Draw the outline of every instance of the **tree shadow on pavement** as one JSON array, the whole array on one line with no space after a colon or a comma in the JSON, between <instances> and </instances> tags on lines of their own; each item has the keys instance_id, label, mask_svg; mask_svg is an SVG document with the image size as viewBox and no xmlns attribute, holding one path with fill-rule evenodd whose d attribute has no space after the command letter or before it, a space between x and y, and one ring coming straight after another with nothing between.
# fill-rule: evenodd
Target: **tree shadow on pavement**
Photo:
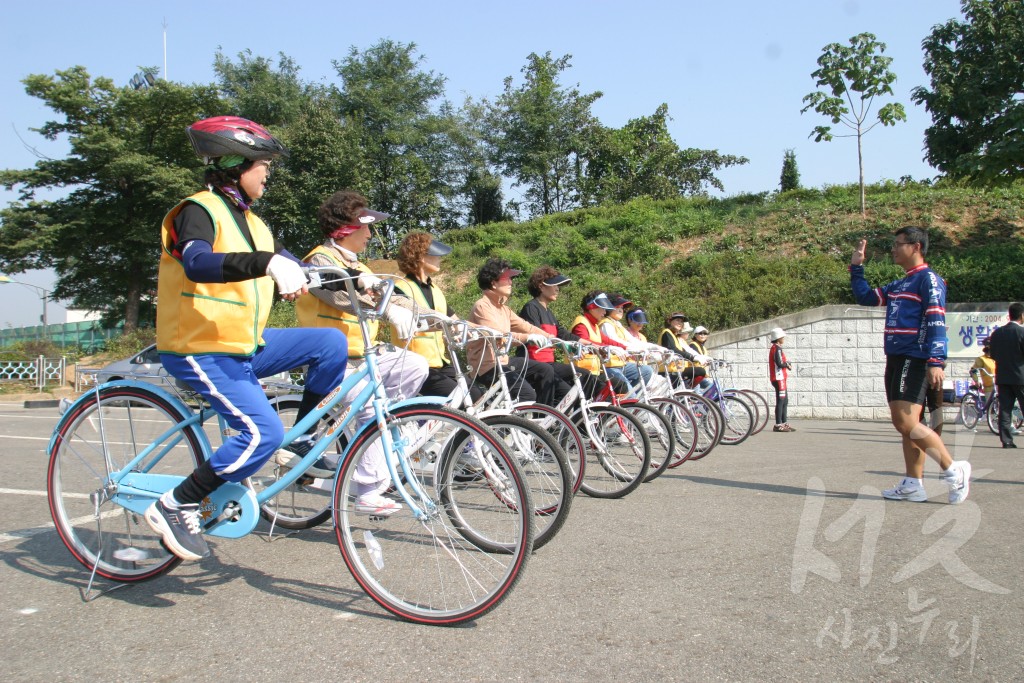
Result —
<instances>
[{"instance_id":1,"label":"tree shadow on pavement","mask_svg":"<svg viewBox=\"0 0 1024 683\"><path fill-rule=\"evenodd\" d=\"M855 499L859 496L857 492L827 491L821 491L795 486L754 482L747 482L689 475L675 475L666 473L663 477L685 480L698 484L707 484L732 488L756 490L764 492L803 496L813 495L834 498Z\"/></svg>"}]
</instances>

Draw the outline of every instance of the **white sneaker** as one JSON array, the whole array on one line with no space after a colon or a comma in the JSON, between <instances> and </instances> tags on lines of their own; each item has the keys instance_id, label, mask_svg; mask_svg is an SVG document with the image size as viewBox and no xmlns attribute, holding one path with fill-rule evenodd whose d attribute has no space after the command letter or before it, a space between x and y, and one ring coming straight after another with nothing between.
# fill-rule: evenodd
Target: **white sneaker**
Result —
<instances>
[{"instance_id":1,"label":"white sneaker","mask_svg":"<svg viewBox=\"0 0 1024 683\"><path fill-rule=\"evenodd\" d=\"M928 496L923 487L914 478L904 477L895 487L888 489L882 491L882 496L887 499L892 500L906 500L914 502L922 502L926 501Z\"/></svg>"},{"instance_id":2,"label":"white sneaker","mask_svg":"<svg viewBox=\"0 0 1024 683\"><path fill-rule=\"evenodd\" d=\"M362 495L357 498L355 502L354 508L357 513L369 515L375 517L388 517L404 508L402 504L385 497L378 493L374 492L370 492Z\"/></svg>"},{"instance_id":3,"label":"white sneaker","mask_svg":"<svg viewBox=\"0 0 1024 683\"><path fill-rule=\"evenodd\" d=\"M943 474L943 478L949 486L949 504L958 504L964 501L967 497L969 492L972 467L970 461L954 461L951 465L947 472L953 475Z\"/></svg>"}]
</instances>

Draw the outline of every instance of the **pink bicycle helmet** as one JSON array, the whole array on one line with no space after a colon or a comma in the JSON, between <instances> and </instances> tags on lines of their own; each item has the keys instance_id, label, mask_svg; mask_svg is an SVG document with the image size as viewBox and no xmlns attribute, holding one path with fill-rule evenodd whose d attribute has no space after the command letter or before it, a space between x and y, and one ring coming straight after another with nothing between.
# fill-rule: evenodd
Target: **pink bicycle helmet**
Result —
<instances>
[{"instance_id":1,"label":"pink bicycle helmet","mask_svg":"<svg viewBox=\"0 0 1024 683\"><path fill-rule=\"evenodd\" d=\"M288 149L264 127L252 121L240 117L228 116L219 116L198 121L188 127L187 134L197 155L208 164L221 157L242 157L247 160L262 160L288 155Z\"/></svg>"}]
</instances>

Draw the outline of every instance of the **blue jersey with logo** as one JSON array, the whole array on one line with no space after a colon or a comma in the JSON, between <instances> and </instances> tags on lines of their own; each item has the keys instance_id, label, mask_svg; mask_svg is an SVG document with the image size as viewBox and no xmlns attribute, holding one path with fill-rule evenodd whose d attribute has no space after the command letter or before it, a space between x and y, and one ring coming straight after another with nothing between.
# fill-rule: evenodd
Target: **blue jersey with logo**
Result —
<instances>
[{"instance_id":1,"label":"blue jersey with logo","mask_svg":"<svg viewBox=\"0 0 1024 683\"><path fill-rule=\"evenodd\" d=\"M866 306L887 306L884 333L884 350L886 355L898 355L926 359L929 366L943 367L947 353L947 342L945 318L946 282L925 263L906 272L904 277L881 287L872 288L865 279L863 265L850 266L851 285L856 303Z\"/></svg>"}]
</instances>

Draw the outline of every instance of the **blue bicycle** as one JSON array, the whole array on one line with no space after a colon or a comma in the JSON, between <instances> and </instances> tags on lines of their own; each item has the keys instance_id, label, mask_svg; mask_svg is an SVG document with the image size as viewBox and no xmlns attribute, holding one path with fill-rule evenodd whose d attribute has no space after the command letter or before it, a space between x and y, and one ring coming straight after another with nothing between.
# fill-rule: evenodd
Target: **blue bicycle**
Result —
<instances>
[{"instance_id":1,"label":"blue bicycle","mask_svg":"<svg viewBox=\"0 0 1024 683\"><path fill-rule=\"evenodd\" d=\"M263 515L273 517L283 500L315 479L305 474L320 455L336 445L362 407L372 403L376 419L360 427L346 443L331 491L331 511L342 558L355 579L373 600L398 617L425 624L456 624L484 615L503 601L521 577L533 546L532 505L520 466L493 430L469 415L421 398L393 403L384 392L373 353L366 353L366 363L327 396L316 409L286 432L281 447L285 447L319 423L315 446L271 481L224 484L202 503L203 533L220 538L239 538L253 531ZM73 402L60 419L49 444L47 482L49 506L60 540L91 573L87 594L96 576L125 584L156 578L181 562L165 549L144 519L145 509L212 453L210 429L223 426L209 406L190 407L181 398L146 382L124 380L101 385ZM383 453L394 486L389 494L402 503L402 509L384 518L357 510L354 476L362 458ZM386 284L377 310L363 311L347 274L334 268L313 268L309 271L315 287L325 275L346 281L368 350L372 346L365 323L381 316L393 288ZM351 388L367 380L355 401L332 414Z\"/></svg>"}]
</instances>

